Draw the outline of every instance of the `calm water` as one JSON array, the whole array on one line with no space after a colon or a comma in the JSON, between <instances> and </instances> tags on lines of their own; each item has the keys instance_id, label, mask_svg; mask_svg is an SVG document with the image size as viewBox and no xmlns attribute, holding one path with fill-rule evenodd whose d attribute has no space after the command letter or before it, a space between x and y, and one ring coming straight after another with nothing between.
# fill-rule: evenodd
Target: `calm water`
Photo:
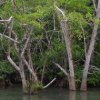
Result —
<instances>
[{"instance_id":1,"label":"calm water","mask_svg":"<svg viewBox=\"0 0 100 100\"><path fill-rule=\"evenodd\" d=\"M70 92L65 89L60 89L52 88L41 91L38 95L30 96L23 96L23 95L20 88L9 88L11 89L6 89L4 90L0 89L0 100L100 100L100 89L96 89L90 90L87 92L76 92L78 93L74 92Z\"/></svg>"}]
</instances>

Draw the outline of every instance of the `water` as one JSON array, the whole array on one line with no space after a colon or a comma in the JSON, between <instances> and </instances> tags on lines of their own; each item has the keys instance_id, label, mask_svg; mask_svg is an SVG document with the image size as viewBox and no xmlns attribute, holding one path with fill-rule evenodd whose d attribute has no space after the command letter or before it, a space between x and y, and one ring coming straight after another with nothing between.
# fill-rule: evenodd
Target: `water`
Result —
<instances>
[{"instance_id":1,"label":"water","mask_svg":"<svg viewBox=\"0 0 100 100\"><path fill-rule=\"evenodd\" d=\"M7 89L0 89L0 100L100 100L100 89L96 89L90 90L87 92L70 92L66 90L68 89L62 89L52 88L46 89L38 93L40 94L31 96L24 95L22 94L21 89L22 88L11 88Z\"/></svg>"}]
</instances>

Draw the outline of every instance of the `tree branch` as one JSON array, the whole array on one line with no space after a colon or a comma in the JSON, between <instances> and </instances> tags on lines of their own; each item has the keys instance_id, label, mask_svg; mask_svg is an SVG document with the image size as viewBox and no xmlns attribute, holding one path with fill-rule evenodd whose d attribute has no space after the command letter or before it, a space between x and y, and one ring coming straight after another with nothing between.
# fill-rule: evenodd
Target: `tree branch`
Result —
<instances>
[{"instance_id":1,"label":"tree branch","mask_svg":"<svg viewBox=\"0 0 100 100\"><path fill-rule=\"evenodd\" d=\"M56 79L57 78L55 78L51 81L45 86L42 88L44 89L50 86Z\"/></svg>"},{"instance_id":2,"label":"tree branch","mask_svg":"<svg viewBox=\"0 0 100 100\"><path fill-rule=\"evenodd\" d=\"M100 71L100 68L97 67L93 65L92 64L90 68L97 71Z\"/></svg>"},{"instance_id":3,"label":"tree branch","mask_svg":"<svg viewBox=\"0 0 100 100\"><path fill-rule=\"evenodd\" d=\"M19 49L15 41L14 43L15 48L17 52L18 53L19 53ZM16 42L18 39L16 34L13 30L12 33L14 35Z\"/></svg>"},{"instance_id":4,"label":"tree branch","mask_svg":"<svg viewBox=\"0 0 100 100\"><path fill-rule=\"evenodd\" d=\"M95 11L97 10L95 0L92 0L93 2L94 7Z\"/></svg>"},{"instance_id":5,"label":"tree branch","mask_svg":"<svg viewBox=\"0 0 100 100\"><path fill-rule=\"evenodd\" d=\"M7 58L9 61L17 71L20 71L20 69L11 58L8 54Z\"/></svg>"},{"instance_id":6,"label":"tree branch","mask_svg":"<svg viewBox=\"0 0 100 100\"><path fill-rule=\"evenodd\" d=\"M64 19L66 18L65 14L60 8L55 5L55 7L57 10L57 11L61 13Z\"/></svg>"},{"instance_id":7,"label":"tree branch","mask_svg":"<svg viewBox=\"0 0 100 100\"><path fill-rule=\"evenodd\" d=\"M67 77L69 77L69 73L67 73L65 69L64 69L58 64L54 62L52 63L57 66Z\"/></svg>"},{"instance_id":8,"label":"tree branch","mask_svg":"<svg viewBox=\"0 0 100 100\"><path fill-rule=\"evenodd\" d=\"M0 34L1 38L3 36L10 40L14 42L19 43L19 42L13 39L8 36L1 33Z\"/></svg>"},{"instance_id":9,"label":"tree branch","mask_svg":"<svg viewBox=\"0 0 100 100\"><path fill-rule=\"evenodd\" d=\"M11 21L13 17L12 16L7 20L0 20L0 22L4 22L2 23L7 22L11 22Z\"/></svg>"},{"instance_id":10,"label":"tree branch","mask_svg":"<svg viewBox=\"0 0 100 100\"><path fill-rule=\"evenodd\" d=\"M32 75L33 73L33 71L28 63L24 57L23 56L23 61L27 67L28 69L31 73Z\"/></svg>"},{"instance_id":11,"label":"tree branch","mask_svg":"<svg viewBox=\"0 0 100 100\"><path fill-rule=\"evenodd\" d=\"M24 54L28 44L30 40L30 35L27 39L23 49L21 55L22 58Z\"/></svg>"}]
</instances>

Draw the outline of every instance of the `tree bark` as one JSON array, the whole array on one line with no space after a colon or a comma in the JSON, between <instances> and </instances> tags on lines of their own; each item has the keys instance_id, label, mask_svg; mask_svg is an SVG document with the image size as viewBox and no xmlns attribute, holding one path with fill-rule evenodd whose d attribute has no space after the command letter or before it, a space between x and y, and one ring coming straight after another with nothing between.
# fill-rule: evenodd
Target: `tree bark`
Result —
<instances>
[{"instance_id":1,"label":"tree bark","mask_svg":"<svg viewBox=\"0 0 100 100\"><path fill-rule=\"evenodd\" d=\"M21 66L20 77L21 75L22 85L22 89L24 94L27 94L28 93L27 88L26 78L25 75L23 66ZM22 65L22 64L21 63L21 65Z\"/></svg>"},{"instance_id":2,"label":"tree bark","mask_svg":"<svg viewBox=\"0 0 100 100\"><path fill-rule=\"evenodd\" d=\"M83 73L82 81L80 90L85 91L87 90L87 80L88 72L90 64L91 56L93 52L96 39L98 27L98 23L99 25L98 21L100 17L100 0L98 2L98 6L96 11L96 15L95 19L94 26L91 38L89 48L87 52L86 57L84 68Z\"/></svg>"},{"instance_id":3,"label":"tree bark","mask_svg":"<svg viewBox=\"0 0 100 100\"><path fill-rule=\"evenodd\" d=\"M62 20L61 23L61 27L64 34L65 42L68 56L69 70L69 89L72 90L76 90L75 81L74 69L72 57L71 46L71 41L69 33L68 23L67 20Z\"/></svg>"}]
</instances>

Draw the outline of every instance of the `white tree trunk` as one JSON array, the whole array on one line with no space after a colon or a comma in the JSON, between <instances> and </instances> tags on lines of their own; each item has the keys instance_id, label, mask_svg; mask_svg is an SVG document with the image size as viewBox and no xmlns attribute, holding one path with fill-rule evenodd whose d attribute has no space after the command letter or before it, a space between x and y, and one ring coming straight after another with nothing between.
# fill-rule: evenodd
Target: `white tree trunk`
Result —
<instances>
[{"instance_id":1,"label":"white tree trunk","mask_svg":"<svg viewBox=\"0 0 100 100\"><path fill-rule=\"evenodd\" d=\"M98 27L98 21L100 17L100 0L98 2L98 6L96 11L96 15L94 25L93 31L90 42L89 48L86 55L85 65L84 66L83 75L82 79L81 88L82 91L86 91L87 89L87 80L88 72L90 64L91 56L93 52L96 39Z\"/></svg>"},{"instance_id":2,"label":"white tree trunk","mask_svg":"<svg viewBox=\"0 0 100 100\"><path fill-rule=\"evenodd\" d=\"M62 20L61 23L61 27L64 34L65 42L68 56L69 68L69 89L72 90L76 90L75 84L75 80L74 69L72 57L71 45L71 41L69 33L68 22L66 20Z\"/></svg>"}]
</instances>

